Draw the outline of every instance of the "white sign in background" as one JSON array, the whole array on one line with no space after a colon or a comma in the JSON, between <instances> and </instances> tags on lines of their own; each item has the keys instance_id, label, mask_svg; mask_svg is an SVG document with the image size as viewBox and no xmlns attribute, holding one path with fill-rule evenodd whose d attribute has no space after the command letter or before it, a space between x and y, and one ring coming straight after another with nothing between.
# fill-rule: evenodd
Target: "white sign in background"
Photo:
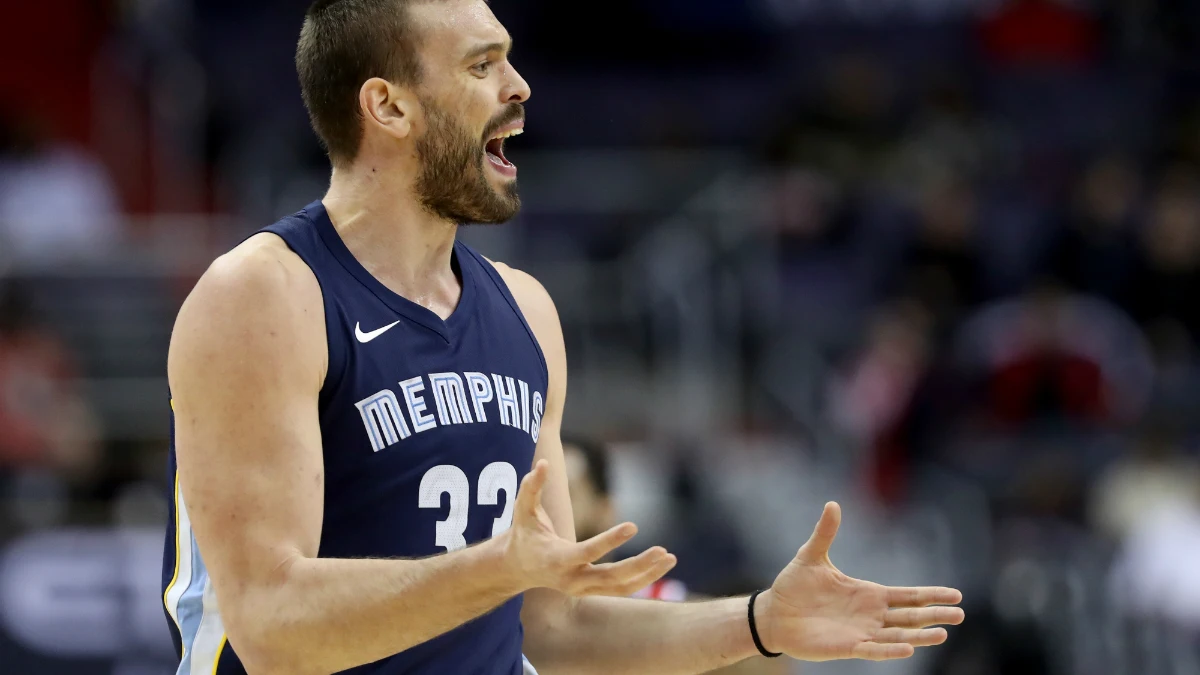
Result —
<instances>
[{"instance_id":1,"label":"white sign in background","mask_svg":"<svg viewBox=\"0 0 1200 675\"><path fill-rule=\"evenodd\" d=\"M59 658L110 658L141 657L171 659L174 655L161 602L161 571L164 534L161 529L143 528L135 529L78 529L38 532L16 540L0 552L0 629L28 651Z\"/></svg>"}]
</instances>

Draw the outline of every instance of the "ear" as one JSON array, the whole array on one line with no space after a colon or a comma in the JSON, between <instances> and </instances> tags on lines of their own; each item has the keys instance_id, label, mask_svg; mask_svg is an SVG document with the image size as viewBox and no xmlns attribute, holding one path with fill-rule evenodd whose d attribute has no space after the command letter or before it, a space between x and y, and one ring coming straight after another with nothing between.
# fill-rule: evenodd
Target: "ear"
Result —
<instances>
[{"instance_id":1,"label":"ear","mask_svg":"<svg viewBox=\"0 0 1200 675\"><path fill-rule=\"evenodd\" d=\"M407 90L376 76L364 82L359 93L359 103L366 127L374 127L395 138L405 138L411 135L413 104Z\"/></svg>"}]
</instances>

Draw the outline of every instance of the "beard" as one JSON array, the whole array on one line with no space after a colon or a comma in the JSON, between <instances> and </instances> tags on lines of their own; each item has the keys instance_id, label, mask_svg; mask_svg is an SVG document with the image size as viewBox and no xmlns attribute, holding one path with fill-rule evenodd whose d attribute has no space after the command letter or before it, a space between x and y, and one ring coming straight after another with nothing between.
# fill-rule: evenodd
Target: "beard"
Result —
<instances>
[{"instance_id":1,"label":"beard","mask_svg":"<svg viewBox=\"0 0 1200 675\"><path fill-rule=\"evenodd\" d=\"M514 103L488 125L488 131L483 139L475 137L452 116L432 101L421 99L428 123L427 131L415 142L421 169L415 185L416 195L426 210L455 224L500 224L511 220L519 211L521 203L516 182L512 180L498 190L489 183L486 173L486 142L493 132L507 124L523 117L523 107Z\"/></svg>"}]
</instances>

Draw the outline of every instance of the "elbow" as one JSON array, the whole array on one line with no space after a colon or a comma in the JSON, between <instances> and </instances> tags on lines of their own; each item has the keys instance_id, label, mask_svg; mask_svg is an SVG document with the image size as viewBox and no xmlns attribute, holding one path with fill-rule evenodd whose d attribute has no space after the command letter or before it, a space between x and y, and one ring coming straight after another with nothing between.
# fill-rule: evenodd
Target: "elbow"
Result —
<instances>
[{"instance_id":1,"label":"elbow","mask_svg":"<svg viewBox=\"0 0 1200 675\"><path fill-rule=\"evenodd\" d=\"M248 644L243 640L236 648L238 657L247 675L282 675L291 671L277 653L273 654L261 645L253 643Z\"/></svg>"},{"instance_id":2,"label":"elbow","mask_svg":"<svg viewBox=\"0 0 1200 675\"><path fill-rule=\"evenodd\" d=\"M258 612L236 611L227 613L225 628L230 646L233 647L248 675L282 675L286 673L301 673L305 671L294 663L300 655L295 653L279 638L280 628L270 625Z\"/></svg>"},{"instance_id":3,"label":"elbow","mask_svg":"<svg viewBox=\"0 0 1200 675\"><path fill-rule=\"evenodd\" d=\"M248 675L323 675L328 672L313 664L320 664L316 654L307 654L306 643L299 635L294 626L289 627L277 603L264 600L263 594L245 593L241 601L222 612L229 644L235 651Z\"/></svg>"},{"instance_id":4,"label":"elbow","mask_svg":"<svg viewBox=\"0 0 1200 675\"><path fill-rule=\"evenodd\" d=\"M290 643L275 627L261 625L255 628L226 626L228 639L248 675L326 675L330 671L314 665L318 660L315 655L306 654L304 649Z\"/></svg>"},{"instance_id":5,"label":"elbow","mask_svg":"<svg viewBox=\"0 0 1200 675\"><path fill-rule=\"evenodd\" d=\"M297 617L291 590L290 575L295 559L290 558L274 569L272 576L252 580L244 578L234 584L231 594L218 593L227 637L248 675L324 675L336 669L321 669L320 654L309 652L318 646L305 639L305 632Z\"/></svg>"}]
</instances>

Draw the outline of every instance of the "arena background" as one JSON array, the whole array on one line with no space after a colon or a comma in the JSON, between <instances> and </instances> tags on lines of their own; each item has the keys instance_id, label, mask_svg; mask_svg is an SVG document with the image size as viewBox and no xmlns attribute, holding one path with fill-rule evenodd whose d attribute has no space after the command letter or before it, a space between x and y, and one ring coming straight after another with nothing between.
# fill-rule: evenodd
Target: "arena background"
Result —
<instances>
[{"instance_id":1,"label":"arena background","mask_svg":"<svg viewBox=\"0 0 1200 675\"><path fill-rule=\"evenodd\" d=\"M805 538L826 499L839 499L847 515L833 558L847 573L894 584L943 583L964 588L969 621L942 646L905 663L802 665L805 675L1183 675L1200 673L1200 9L1192 0L493 0L494 9L516 38L514 61L533 86L528 132L511 144L527 207L512 225L461 232L487 254L534 273L558 301L570 356L569 428L613 443L619 511L644 528L636 543L663 543L681 557L675 575L702 593L738 593L765 585ZM158 592L169 424L164 355L176 308L209 261L249 233L323 193L328 166L306 123L291 60L306 0L6 0L0 4L0 509L0 673L10 675L168 675L172 656Z\"/></svg>"}]
</instances>

